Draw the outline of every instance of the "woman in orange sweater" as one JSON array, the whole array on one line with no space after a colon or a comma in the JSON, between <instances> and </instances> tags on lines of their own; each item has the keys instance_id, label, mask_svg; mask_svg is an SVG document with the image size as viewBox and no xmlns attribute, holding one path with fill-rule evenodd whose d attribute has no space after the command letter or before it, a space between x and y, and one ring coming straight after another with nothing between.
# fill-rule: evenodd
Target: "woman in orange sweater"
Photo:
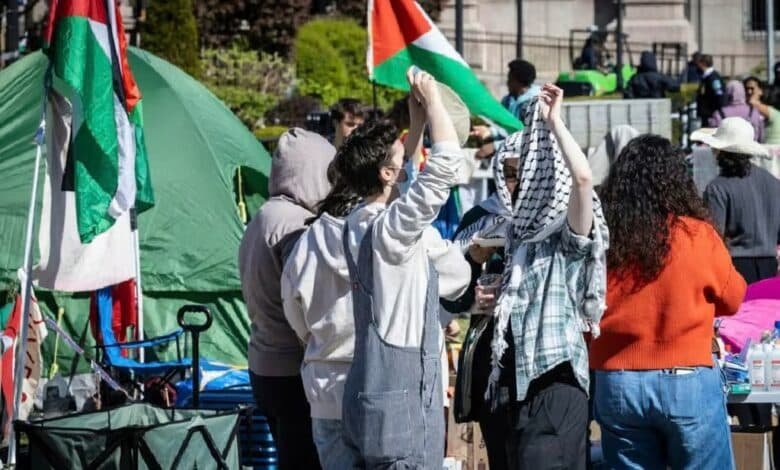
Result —
<instances>
[{"instance_id":1,"label":"woman in orange sweater","mask_svg":"<svg viewBox=\"0 0 780 470\"><path fill-rule=\"evenodd\" d=\"M590 344L590 367L595 370L595 414L603 432L602 445L608 468L655 469L730 469L734 466L725 403L724 385L718 368L714 366L711 345L714 316L735 314L744 296L746 284L734 267L722 239L710 222L708 213L688 173L683 154L661 136L645 135L633 139L622 152L611 169L601 194L611 236L608 258L607 309L601 322L601 335Z\"/></svg>"}]
</instances>

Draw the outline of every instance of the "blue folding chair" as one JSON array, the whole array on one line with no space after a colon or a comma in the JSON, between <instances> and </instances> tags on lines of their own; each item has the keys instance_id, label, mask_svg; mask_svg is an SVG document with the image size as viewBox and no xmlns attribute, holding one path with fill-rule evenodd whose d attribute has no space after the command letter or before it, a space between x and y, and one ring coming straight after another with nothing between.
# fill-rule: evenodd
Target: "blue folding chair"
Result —
<instances>
[{"instance_id":1,"label":"blue folding chair","mask_svg":"<svg viewBox=\"0 0 780 470\"><path fill-rule=\"evenodd\" d=\"M199 356L199 333L209 328L212 322L212 317L208 308L202 305L185 305L178 311L177 318L180 327L168 334L139 341L118 343L112 327L113 307L111 288L105 288L97 291L96 296L98 327L103 342L95 347L101 353L99 359L106 367L134 377L142 378L156 376L162 377L164 383L169 383L179 372L183 377L187 370L197 366L199 371L201 367L208 368L212 365L207 361L200 361L199 357L194 361L189 357L182 357L182 340L186 341L185 332L189 332L193 338L193 356ZM134 350L158 347L173 342L176 346L176 360L141 362L121 354L123 350ZM198 324L185 323L184 319L185 315L192 312L202 314L205 318L205 322ZM193 377L199 378L199 374L193 372Z\"/></svg>"}]
</instances>

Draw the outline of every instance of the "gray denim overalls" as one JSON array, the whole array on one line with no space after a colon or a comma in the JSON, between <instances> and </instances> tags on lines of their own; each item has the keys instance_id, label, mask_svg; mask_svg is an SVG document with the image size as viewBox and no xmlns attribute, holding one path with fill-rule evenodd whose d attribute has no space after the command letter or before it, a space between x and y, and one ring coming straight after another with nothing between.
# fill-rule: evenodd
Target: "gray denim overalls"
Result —
<instances>
[{"instance_id":1,"label":"gray denim overalls","mask_svg":"<svg viewBox=\"0 0 780 470\"><path fill-rule=\"evenodd\" d=\"M441 469L443 464L444 444L444 418L439 337L439 321L438 274L430 264L422 343L422 347L399 347L386 343L378 332L373 309L373 269L372 224L368 229L360 245L357 265L348 246L347 226L343 235L344 247L352 285L355 331L354 358L346 380L343 401L343 426L345 442L358 454L356 467L367 469Z\"/></svg>"}]
</instances>

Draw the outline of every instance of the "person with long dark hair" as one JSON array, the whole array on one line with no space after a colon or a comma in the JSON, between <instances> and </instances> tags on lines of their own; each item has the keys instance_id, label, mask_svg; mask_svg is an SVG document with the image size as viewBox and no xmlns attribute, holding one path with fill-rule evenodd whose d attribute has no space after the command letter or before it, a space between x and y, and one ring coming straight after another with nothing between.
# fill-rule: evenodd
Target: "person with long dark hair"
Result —
<instances>
[{"instance_id":1,"label":"person with long dark hair","mask_svg":"<svg viewBox=\"0 0 780 470\"><path fill-rule=\"evenodd\" d=\"M604 457L609 468L716 468L723 469L734 468L723 381L712 355L712 333L714 316L735 314L745 294L746 283L733 266L724 242L710 220L709 212L697 193L681 151L673 147L669 140L655 135L643 135L632 140L619 155L601 189L601 198L612 239L608 253L607 309L601 321L601 335L590 343L590 365L595 371L595 416L601 427Z\"/></svg>"},{"instance_id":2,"label":"person with long dark hair","mask_svg":"<svg viewBox=\"0 0 780 470\"><path fill-rule=\"evenodd\" d=\"M346 216L361 202L361 197L344 178L334 163L328 168L328 179L333 186L327 196L319 203L317 217L313 219L291 253L282 273L281 290L285 316L305 347L301 376L311 411L313 437L323 470L338 470L353 468L355 461L343 438L342 427L342 401L346 379L354 355L355 329L353 317L352 286L342 241ZM418 112L412 117L409 135L404 145L405 160L411 158L421 144L425 123L423 113ZM419 106L413 106L412 111L420 111Z\"/></svg>"}]
</instances>

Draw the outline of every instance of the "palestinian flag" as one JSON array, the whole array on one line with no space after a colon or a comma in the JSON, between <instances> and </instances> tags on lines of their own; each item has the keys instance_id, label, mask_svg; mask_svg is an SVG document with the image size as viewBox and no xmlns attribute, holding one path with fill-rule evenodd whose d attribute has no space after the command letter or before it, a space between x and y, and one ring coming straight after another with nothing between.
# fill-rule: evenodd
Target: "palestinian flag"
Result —
<instances>
[{"instance_id":1,"label":"palestinian flag","mask_svg":"<svg viewBox=\"0 0 780 470\"><path fill-rule=\"evenodd\" d=\"M43 358L41 347L48 333L45 322L34 293L32 292L29 312L28 333L23 366L25 370L22 385L18 419L25 421L33 410L34 400L43 371ZM15 348L11 346L20 338L20 330L22 318L22 295L16 294L9 317L4 318L3 329L0 333L0 339L3 343L4 348L0 356L0 380L2 397L6 410L13 410L15 390ZM11 430L10 412L7 414L0 433L5 437Z\"/></svg>"},{"instance_id":2,"label":"palestinian flag","mask_svg":"<svg viewBox=\"0 0 780 470\"><path fill-rule=\"evenodd\" d=\"M69 120L69 136L62 144L68 146L66 163L61 183L61 190L75 192L77 227L81 243L88 243L111 227L118 218L134 207L139 211L150 208L154 202L142 126L141 95L130 70L126 54L127 45L117 2L113 0L51 0L50 5L50 16L45 38L47 43L45 49L50 59L53 76L53 90L67 100L72 110Z\"/></svg>"},{"instance_id":3,"label":"palestinian flag","mask_svg":"<svg viewBox=\"0 0 780 470\"><path fill-rule=\"evenodd\" d=\"M494 98L415 0L369 0L368 15L369 44L367 61L370 78L376 83L403 90L409 90L405 72L411 65L415 65L431 74L440 82L450 87L464 102L472 114L484 117L511 132L522 128L522 124Z\"/></svg>"}]
</instances>

